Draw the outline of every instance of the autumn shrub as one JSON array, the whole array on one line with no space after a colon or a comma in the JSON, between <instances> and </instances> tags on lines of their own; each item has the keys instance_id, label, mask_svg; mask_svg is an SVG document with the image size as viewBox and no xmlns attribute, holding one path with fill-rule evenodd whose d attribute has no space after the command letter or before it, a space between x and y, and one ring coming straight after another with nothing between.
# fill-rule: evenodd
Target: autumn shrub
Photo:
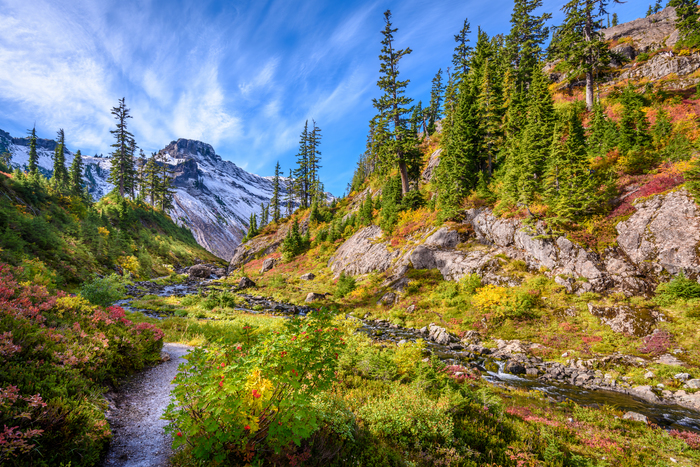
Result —
<instances>
[{"instance_id":1,"label":"autumn shrub","mask_svg":"<svg viewBox=\"0 0 700 467\"><path fill-rule=\"evenodd\" d=\"M335 297L340 298L344 297L351 292L356 289L356 281L351 275L347 275L343 270L340 275L336 285L336 288L334 293Z\"/></svg>"},{"instance_id":2,"label":"autumn shrub","mask_svg":"<svg viewBox=\"0 0 700 467\"><path fill-rule=\"evenodd\" d=\"M343 345L342 331L332 325L330 313L316 312L305 319L296 318L286 321L280 331L270 333L260 340L230 345L211 345L206 349L198 348L190 354L177 377L178 386L173 390L174 402L166 409L165 417L171 422L166 430L174 436L174 447L186 445L196 459L213 463L230 463L264 458L288 451L293 452L325 423L320 412L314 408L314 402L319 394L331 387L336 367L336 360Z\"/></svg>"},{"instance_id":3,"label":"autumn shrub","mask_svg":"<svg viewBox=\"0 0 700 467\"><path fill-rule=\"evenodd\" d=\"M507 319L514 319L518 320L527 319L533 317L539 298L539 290L527 290L519 288L508 288L489 284L479 289L472 298L472 304L481 311L490 315L490 319L497 324Z\"/></svg>"},{"instance_id":4,"label":"autumn shrub","mask_svg":"<svg viewBox=\"0 0 700 467\"><path fill-rule=\"evenodd\" d=\"M4 427L0 437L0 465L94 465L111 436L104 414L101 395L106 384L114 384L122 377L159 358L163 332L151 324L131 322L120 307L98 307L79 296L69 296L62 292L50 293L45 287L18 282L8 265L0 265L0 426Z\"/></svg>"}]
</instances>

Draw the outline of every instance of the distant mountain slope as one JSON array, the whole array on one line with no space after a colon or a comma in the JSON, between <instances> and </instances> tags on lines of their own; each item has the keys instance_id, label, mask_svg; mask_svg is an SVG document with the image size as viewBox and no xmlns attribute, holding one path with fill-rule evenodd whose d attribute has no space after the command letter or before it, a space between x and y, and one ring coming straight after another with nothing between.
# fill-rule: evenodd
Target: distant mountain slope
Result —
<instances>
[{"instance_id":1,"label":"distant mountain slope","mask_svg":"<svg viewBox=\"0 0 700 467\"><path fill-rule=\"evenodd\" d=\"M257 213L259 218L261 203L268 204L272 196L272 180L247 172L231 162L222 160L211 145L199 141L181 139L172 142L159 152L167 157L165 162L173 166L176 190L173 209L169 213L178 226L189 227L199 244L218 257L229 260L247 230L250 213ZM90 193L96 201L105 196L114 187L107 182L110 166L110 159L83 155L85 166L85 175ZM28 138L14 138L8 133L0 130L0 147L6 148L12 155L12 167L28 168ZM53 163L52 157L56 141L38 138L37 147L40 168L46 175L50 175ZM72 151L66 149L66 165L70 164L74 156ZM286 194L284 183L281 183L281 197Z\"/></svg>"}]
</instances>

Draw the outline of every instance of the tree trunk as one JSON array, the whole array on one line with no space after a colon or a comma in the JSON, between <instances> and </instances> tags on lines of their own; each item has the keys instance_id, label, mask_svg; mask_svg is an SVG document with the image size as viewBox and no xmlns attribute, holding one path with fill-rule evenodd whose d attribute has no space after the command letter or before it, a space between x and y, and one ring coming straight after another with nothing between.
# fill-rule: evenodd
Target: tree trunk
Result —
<instances>
[{"instance_id":1,"label":"tree trunk","mask_svg":"<svg viewBox=\"0 0 700 467\"><path fill-rule=\"evenodd\" d=\"M402 185L402 195L405 196L409 191L409 184L407 170L407 166L405 162L403 161L399 161L399 166Z\"/></svg>"},{"instance_id":2,"label":"tree trunk","mask_svg":"<svg viewBox=\"0 0 700 467\"><path fill-rule=\"evenodd\" d=\"M590 71L586 71L586 103L588 111L592 111L594 103L594 92L593 73Z\"/></svg>"}]
</instances>

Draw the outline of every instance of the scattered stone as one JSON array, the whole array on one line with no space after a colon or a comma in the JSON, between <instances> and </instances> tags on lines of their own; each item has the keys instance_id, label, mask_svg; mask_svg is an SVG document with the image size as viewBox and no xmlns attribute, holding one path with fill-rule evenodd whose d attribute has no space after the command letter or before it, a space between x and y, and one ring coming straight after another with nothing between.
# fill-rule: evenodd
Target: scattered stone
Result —
<instances>
[{"instance_id":1,"label":"scattered stone","mask_svg":"<svg viewBox=\"0 0 700 467\"><path fill-rule=\"evenodd\" d=\"M220 278L226 276L226 269L224 268L214 268L212 271L213 274Z\"/></svg>"},{"instance_id":2,"label":"scattered stone","mask_svg":"<svg viewBox=\"0 0 700 467\"><path fill-rule=\"evenodd\" d=\"M309 292L305 300L308 303L320 300L324 300L326 298L326 294L322 294L313 292Z\"/></svg>"},{"instance_id":3,"label":"scattered stone","mask_svg":"<svg viewBox=\"0 0 700 467\"><path fill-rule=\"evenodd\" d=\"M387 292L389 293L384 294L377 303L379 305L391 306L395 303L397 298L396 294L392 292Z\"/></svg>"},{"instance_id":4,"label":"scattered stone","mask_svg":"<svg viewBox=\"0 0 700 467\"><path fill-rule=\"evenodd\" d=\"M469 343L477 344L481 342L482 338L482 337L478 331L474 330L469 330L471 331L467 331L462 339L462 342Z\"/></svg>"},{"instance_id":5,"label":"scattered stone","mask_svg":"<svg viewBox=\"0 0 700 467\"><path fill-rule=\"evenodd\" d=\"M649 371L645 373L644 378L647 379L652 379L656 376L655 375L653 372Z\"/></svg>"},{"instance_id":6,"label":"scattered stone","mask_svg":"<svg viewBox=\"0 0 700 467\"><path fill-rule=\"evenodd\" d=\"M691 376L689 373L679 373L675 375L674 376L673 378L682 382L686 382L686 381L690 380Z\"/></svg>"},{"instance_id":7,"label":"scattered stone","mask_svg":"<svg viewBox=\"0 0 700 467\"><path fill-rule=\"evenodd\" d=\"M521 363L511 360L506 363L506 364L504 368L505 372L517 375L520 374L525 374L527 370L526 369Z\"/></svg>"},{"instance_id":8,"label":"scattered stone","mask_svg":"<svg viewBox=\"0 0 700 467\"><path fill-rule=\"evenodd\" d=\"M416 307L414 306L416 305L411 305L406 309L406 313L410 314L414 312Z\"/></svg>"},{"instance_id":9,"label":"scattered stone","mask_svg":"<svg viewBox=\"0 0 700 467\"><path fill-rule=\"evenodd\" d=\"M312 273L307 273L301 276L300 277L301 280L309 281L314 280L316 276Z\"/></svg>"},{"instance_id":10,"label":"scattered stone","mask_svg":"<svg viewBox=\"0 0 700 467\"><path fill-rule=\"evenodd\" d=\"M206 265L202 264L198 264L189 268L188 273L189 278L205 279L209 279L212 274L212 268Z\"/></svg>"},{"instance_id":11,"label":"scattered stone","mask_svg":"<svg viewBox=\"0 0 700 467\"><path fill-rule=\"evenodd\" d=\"M402 345L405 345L407 342L407 340L405 339L403 339L401 340L396 344L400 346Z\"/></svg>"},{"instance_id":12,"label":"scattered stone","mask_svg":"<svg viewBox=\"0 0 700 467\"><path fill-rule=\"evenodd\" d=\"M654 360L655 363L668 365L679 366L683 366L684 364L682 361L675 357L669 354L665 354Z\"/></svg>"},{"instance_id":13,"label":"scattered stone","mask_svg":"<svg viewBox=\"0 0 700 467\"><path fill-rule=\"evenodd\" d=\"M662 321L662 316L660 312L654 308L648 307L640 307L623 305L608 307L600 307L589 303L588 306L590 313L599 318L602 323L608 326L616 333L626 333L640 337L648 334L659 321Z\"/></svg>"},{"instance_id":14,"label":"scattered stone","mask_svg":"<svg viewBox=\"0 0 700 467\"><path fill-rule=\"evenodd\" d=\"M276 259L272 258L268 258L263 261L263 262L260 273L262 274L270 270L276 265L277 261Z\"/></svg>"},{"instance_id":15,"label":"scattered stone","mask_svg":"<svg viewBox=\"0 0 700 467\"><path fill-rule=\"evenodd\" d=\"M161 362L166 362L170 360L171 359L170 355L166 352L161 351L160 356Z\"/></svg>"},{"instance_id":16,"label":"scattered stone","mask_svg":"<svg viewBox=\"0 0 700 467\"><path fill-rule=\"evenodd\" d=\"M256 283L249 278L245 276L239 280L239 282L236 288L240 290L253 287L256 287Z\"/></svg>"},{"instance_id":17,"label":"scattered stone","mask_svg":"<svg viewBox=\"0 0 700 467\"><path fill-rule=\"evenodd\" d=\"M434 342L441 345L447 345L457 339L451 336L445 328L436 326L433 322L428 327L429 334L428 338Z\"/></svg>"},{"instance_id":18,"label":"scattered stone","mask_svg":"<svg viewBox=\"0 0 700 467\"><path fill-rule=\"evenodd\" d=\"M684 387L691 389L700 389L700 379L690 379L692 380L688 380L685 384Z\"/></svg>"},{"instance_id":19,"label":"scattered stone","mask_svg":"<svg viewBox=\"0 0 700 467\"><path fill-rule=\"evenodd\" d=\"M648 423L648 419L646 416L636 412L628 411L623 415L623 419L625 420L629 420L639 422Z\"/></svg>"}]
</instances>

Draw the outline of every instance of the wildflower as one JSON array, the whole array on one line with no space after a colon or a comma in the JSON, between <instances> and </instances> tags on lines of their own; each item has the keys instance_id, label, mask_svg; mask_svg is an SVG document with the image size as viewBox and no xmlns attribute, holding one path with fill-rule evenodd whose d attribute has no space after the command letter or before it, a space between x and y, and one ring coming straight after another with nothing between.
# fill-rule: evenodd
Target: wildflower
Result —
<instances>
[{"instance_id":1,"label":"wildflower","mask_svg":"<svg viewBox=\"0 0 700 467\"><path fill-rule=\"evenodd\" d=\"M178 431L177 434L178 437L182 437L182 435L181 431Z\"/></svg>"},{"instance_id":2,"label":"wildflower","mask_svg":"<svg viewBox=\"0 0 700 467\"><path fill-rule=\"evenodd\" d=\"M220 366L221 369L222 367L222 370L225 366L226 365L222 362Z\"/></svg>"},{"instance_id":3,"label":"wildflower","mask_svg":"<svg viewBox=\"0 0 700 467\"><path fill-rule=\"evenodd\" d=\"M245 431L249 431L250 430L250 426L249 425L245 425L244 428Z\"/></svg>"},{"instance_id":4,"label":"wildflower","mask_svg":"<svg viewBox=\"0 0 700 467\"><path fill-rule=\"evenodd\" d=\"M219 384L220 387L223 387L223 381L220 381Z\"/></svg>"},{"instance_id":5,"label":"wildflower","mask_svg":"<svg viewBox=\"0 0 700 467\"><path fill-rule=\"evenodd\" d=\"M241 347L240 345L235 348L239 351L243 350L242 349L242 345Z\"/></svg>"},{"instance_id":6,"label":"wildflower","mask_svg":"<svg viewBox=\"0 0 700 467\"><path fill-rule=\"evenodd\" d=\"M254 389L252 392L253 397L256 398L256 399L261 397L261 394L256 391L258 390Z\"/></svg>"},{"instance_id":7,"label":"wildflower","mask_svg":"<svg viewBox=\"0 0 700 467\"><path fill-rule=\"evenodd\" d=\"M281 357L284 357L282 358L286 357L287 353L286 351L282 351L281 353Z\"/></svg>"}]
</instances>

